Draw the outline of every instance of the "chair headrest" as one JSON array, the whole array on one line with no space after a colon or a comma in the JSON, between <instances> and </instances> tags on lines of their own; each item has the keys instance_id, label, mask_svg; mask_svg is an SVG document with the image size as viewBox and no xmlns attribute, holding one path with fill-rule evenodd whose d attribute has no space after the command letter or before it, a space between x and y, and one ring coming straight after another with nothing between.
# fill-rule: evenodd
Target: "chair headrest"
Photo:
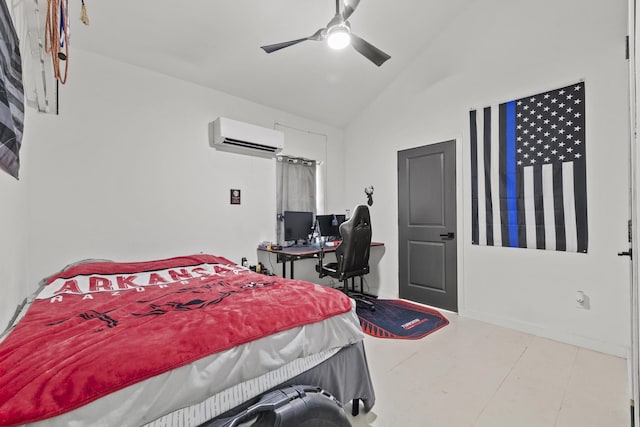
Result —
<instances>
[{"instance_id":1,"label":"chair headrest","mask_svg":"<svg viewBox=\"0 0 640 427\"><path fill-rule=\"evenodd\" d=\"M368 206L364 205L357 205L354 210L352 217L350 218L354 223L359 225L364 224L370 225L370 214Z\"/></svg>"}]
</instances>

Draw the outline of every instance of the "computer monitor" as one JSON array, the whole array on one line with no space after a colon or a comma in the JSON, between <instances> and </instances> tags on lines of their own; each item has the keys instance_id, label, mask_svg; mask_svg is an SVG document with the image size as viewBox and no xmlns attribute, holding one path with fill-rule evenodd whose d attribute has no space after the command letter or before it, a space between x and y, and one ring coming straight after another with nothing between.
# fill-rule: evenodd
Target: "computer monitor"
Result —
<instances>
[{"instance_id":1,"label":"computer monitor","mask_svg":"<svg viewBox=\"0 0 640 427\"><path fill-rule=\"evenodd\" d=\"M289 211L285 211L283 216L284 222L284 237L285 241L294 241L296 242L301 240L306 241L308 240L309 236L313 231L313 212Z\"/></svg>"},{"instance_id":2,"label":"computer monitor","mask_svg":"<svg viewBox=\"0 0 640 427\"><path fill-rule=\"evenodd\" d=\"M326 237L330 239L339 239L341 236L339 230L339 226L346 220L346 216L343 214L332 214L328 215L317 215L316 218L320 232L321 237Z\"/></svg>"}]
</instances>

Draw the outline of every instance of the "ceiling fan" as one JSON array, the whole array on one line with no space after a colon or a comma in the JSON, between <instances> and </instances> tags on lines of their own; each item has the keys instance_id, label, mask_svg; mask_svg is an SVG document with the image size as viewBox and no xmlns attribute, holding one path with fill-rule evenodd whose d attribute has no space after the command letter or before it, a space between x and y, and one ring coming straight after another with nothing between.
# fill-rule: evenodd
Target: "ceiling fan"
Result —
<instances>
[{"instance_id":1,"label":"ceiling fan","mask_svg":"<svg viewBox=\"0 0 640 427\"><path fill-rule=\"evenodd\" d=\"M361 0L344 0L344 5L342 13L340 11L340 0L336 0L336 14L329 22L326 27L318 30L311 36L294 40L264 46L260 46L265 52L270 53L308 40L319 41L327 40L328 45L335 49L341 49L351 44L354 49L378 66L380 66L391 57L390 56L361 38L351 32L351 26L348 19L353 13Z\"/></svg>"}]
</instances>

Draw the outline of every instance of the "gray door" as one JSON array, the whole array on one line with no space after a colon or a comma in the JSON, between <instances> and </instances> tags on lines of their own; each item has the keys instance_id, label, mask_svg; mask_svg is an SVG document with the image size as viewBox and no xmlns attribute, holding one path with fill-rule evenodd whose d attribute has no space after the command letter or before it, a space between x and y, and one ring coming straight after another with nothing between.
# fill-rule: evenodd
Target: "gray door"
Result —
<instances>
[{"instance_id":1,"label":"gray door","mask_svg":"<svg viewBox=\"0 0 640 427\"><path fill-rule=\"evenodd\" d=\"M399 294L401 298L452 311L457 312L457 261L455 140L401 151L398 155L399 270Z\"/></svg>"}]
</instances>

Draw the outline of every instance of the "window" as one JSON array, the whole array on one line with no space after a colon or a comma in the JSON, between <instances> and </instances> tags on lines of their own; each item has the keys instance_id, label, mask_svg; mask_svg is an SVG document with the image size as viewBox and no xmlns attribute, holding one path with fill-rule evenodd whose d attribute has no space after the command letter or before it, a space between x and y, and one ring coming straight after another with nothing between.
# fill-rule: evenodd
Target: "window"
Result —
<instances>
[{"instance_id":1,"label":"window","mask_svg":"<svg viewBox=\"0 0 640 427\"><path fill-rule=\"evenodd\" d=\"M278 220L277 231L278 242L284 242L282 222L282 216L285 211L300 211L311 212L315 215L317 211L316 200L316 161L312 160L287 156L278 156L276 168L276 176L277 216Z\"/></svg>"},{"instance_id":2,"label":"window","mask_svg":"<svg viewBox=\"0 0 640 427\"><path fill-rule=\"evenodd\" d=\"M276 230L278 243L284 241L282 222L282 215L284 211L306 211L315 213L323 213L325 209L325 199L327 136L325 135L297 129L276 123L275 128L285 133L285 152L277 158L276 172L277 224Z\"/></svg>"}]
</instances>

